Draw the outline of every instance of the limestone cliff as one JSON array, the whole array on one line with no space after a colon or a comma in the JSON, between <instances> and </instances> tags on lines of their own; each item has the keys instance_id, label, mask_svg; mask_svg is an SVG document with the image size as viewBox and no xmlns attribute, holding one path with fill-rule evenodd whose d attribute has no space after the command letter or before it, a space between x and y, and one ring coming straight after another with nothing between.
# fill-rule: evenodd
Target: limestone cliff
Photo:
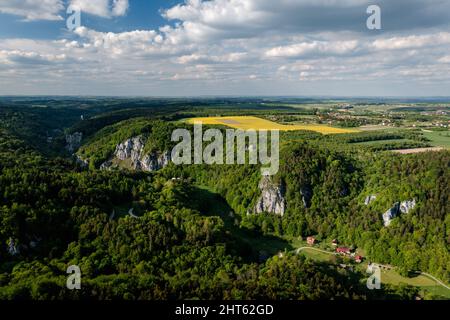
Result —
<instances>
[{"instance_id":1,"label":"limestone cliff","mask_svg":"<svg viewBox=\"0 0 450 320\"><path fill-rule=\"evenodd\" d=\"M392 220L397 216L399 212L399 208L400 204L399 203L395 203L394 206L384 213L383 216L384 226L386 227L390 225Z\"/></svg>"},{"instance_id":2,"label":"limestone cliff","mask_svg":"<svg viewBox=\"0 0 450 320\"><path fill-rule=\"evenodd\" d=\"M80 132L74 132L76 133L66 135L65 140L66 138L66 150L67 150L71 153L75 152L80 146L83 138L83 134Z\"/></svg>"},{"instance_id":3,"label":"limestone cliff","mask_svg":"<svg viewBox=\"0 0 450 320\"><path fill-rule=\"evenodd\" d=\"M276 184L267 176L263 176L260 182L259 187L262 193L256 204L254 211L259 214L265 212L283 216L286 210L285 189L282 184Z\"/></svg>"},{"instance_id":4,"label":"limestone cliff","mask_svg":"<svg viewBox=\"0 0 450 320\"><path fill-rule=\"evenodd\" d=\"M400 207L400 211L405 214L407 214L412 210L415 208L416 204L416 200L414 198L413 200L409 200L401 202Z\"/></svg>"},{"instance_id":5,"label":"limestone cliff","mask_svg":"<svg viewBox=\"0 0 450 320\"><path fill-rule=\"evenodd\" d=\"M169 151L158 153L154 152L149 154L144 154L145 142L143 136L138 136L129 139L117 145L113 157L101 165L99 169L106 170L119 166L118 163L126 163L126 167L133 170L150 172L159 170L167 166L172 158Z\"/></svg>"},{"instance_id":6,"label":"limestone cliff","mask_svg":"<svg viewBox=\"0 0 450 320\"><path fill-rule=\"evenodd\" d=\"M416 207L416 200L414 199L395 203L394 206L384 213L383 216L384 226L386 227L390 225L392 220L396 217L402 213L403 214L407 214Z\"/></svg>"}]
</instances>

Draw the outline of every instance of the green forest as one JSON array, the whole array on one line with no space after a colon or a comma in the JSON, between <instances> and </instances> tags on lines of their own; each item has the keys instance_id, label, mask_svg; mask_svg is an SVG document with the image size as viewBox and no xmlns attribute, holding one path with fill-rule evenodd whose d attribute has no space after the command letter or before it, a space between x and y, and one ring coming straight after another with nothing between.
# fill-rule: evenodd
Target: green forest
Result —
<instances>
[{"instance_id":1,"label":"green forest","mask_svg":"<svg viewBox=\"0 0 450 320\"><path fill-rule=\"evenodd\" d=\"M243 165L168 165L161 170L149 172L122 169L100 170L101 164L113 157L118 144L137 135L145 138L144 153L163 152L172 149L171 132L176 128L192 128L183 119L195 116L235 114L262 115L309 114L302 109L295 110L285 107L258 108L253 100L238 109L223 102L111 100L106 100L44 101L48 107L32 107L29 101L23 103L2 101L0 108L0 299L50 300L65 299L83 300L276 299L325 300L414 299L420 294L417 287L384 285L381 290L369 291L366 286L367 274L343 269L331 263L316 261L295 253L289 239L313 236L322 242L336 241L363 250L367 260L395 266L403 276L416 269L431 274L446 283L450 283L450 150L403 155L388 150L430 146L430 141L418 130L379 131L327 136L311 132L290 132L281 134L280 171L271 181L283 190L287 210L282 216L267 212L256 215L254 208L261 195L259 166ZM387 228L381 215L397 203L412 200L417 204L410 212L398 215ZM69 265L78 265L82 272L82 290L66 289L67 269ZM89 164L85 166L65 148L66 136L78 132L83 134L75 155ZM365 198L376 194L376 200L365 205ZM425 292L425 299L443 298Z\"/></svg>"}]
</instances>

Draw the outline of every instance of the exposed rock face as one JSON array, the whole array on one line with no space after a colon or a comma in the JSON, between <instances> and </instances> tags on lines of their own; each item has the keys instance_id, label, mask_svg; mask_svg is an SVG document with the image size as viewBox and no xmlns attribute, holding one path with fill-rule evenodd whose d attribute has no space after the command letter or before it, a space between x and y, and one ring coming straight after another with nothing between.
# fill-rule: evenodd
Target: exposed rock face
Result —
<instances>
[{"instance_id":1,"label":"exposed rock face","mask_svg":"<svg viewBox=\"0 0 450 320\"><path fill-rule=\"evenodd\" d=\"M365 201L365 205L367 206L371 203L376 200L377 196L376 198L376 195L370 195L366 197Z\"/></svg>"},{"instance_id":2,"label":"exposed rock face","mask_svg":"<svg viewBox=\"0 0 450 320\"><path fill-rule=\"evenodd\" d=\"M82 167L86 167L89 166L89 161L83 159L78 155L75 154L75 159L76 163L80 164Z\"/></svg>"},{"instance_id":3,"label":"exposed rock face","mask_svg":"<svg viewBox=\"0 0 450 320\"><path fill-rule=\"evenodd\" d=\"M171 155L169 151L167 151L159 155L154 153L153 154L145 155L140 164L141 167L140 170L147 171L157 171L161 169L162 169L168 165L171 159Z\"/></svg>"},{"instance_id":4,"label":"exposed rock face","mask_svg":"<svg viewBox=\"0 0 450 320\"><path fill-rule=\"evenodd\" d=\"M303 205L305 209L310 207L311 200L312 196L312 192L310 188L308 187L302 187L300 190L300 195L301 193Z\"/></svg>"},{"instance_id":5,"label":"exposed rock face","mask_svg":"<svg viewBox=\"0 0 450 320\"><path fill-rule=\"evenodd\" d=\"M136 169L139 162L145 145L142 137L138 136L127 140L117 146L114 154L117 159L124 161L130 158Z\"/></svg>"},{"instance_id":6,"label":"exposed rock face","mask_svg":"<svg viewBox=\"0 0 450 320\"><path fill-rule=\"evenodd\" d=\"M383 214L383 216L384 226L386 227L390 225L392 220L399 214L399 211L400 203L396 203L395 205Z\"/></svg>"},{"instance_id":7,"label":"exposed rock face","mask_svg":"<svg viewBox=\"0 0 450 320\"><path fill-rule=\"evenodd\" d=\"M400 207L401 214L402 213L407 214L412 210L415 208L416 204L416 200L414 198L413 200L409 200L401 202Z\"/></svg>"},{"instance_id":8,"label":"exposed rock face","mask_svg":"<svg viewBox=\"0 0 450 320\"><path fill-rule=\"evenodd\" d=\"M393 207L383 214L383 218L384 224L386 227L390 225L392 220L393 219L399 215L400 213L404 214L407 214L416 207L416 200L414 199L395 203L394 207Z\"/></svg>"},{"instance_id":9,"label":"exposed rock face","mask_svg":"<svg viewBox=\"0 0 450 320\"><path fill-rule=\"evenodd\" d=\"M117 159L121 161L130 161L131 169L150 172L159 170L167 166L171 159L171 155L169 151L167 151L161 154L158 153L144 154L145 140L141 135L127 140L117 145L116 149L112 160L107 161L100 166L100 170L109 170L113 165L113 160Z\"/></svg>"},{"instance_id":10,"label":"exposed rock face","mask_svg":"<svg viewBox=\"0 0 450 320\"><path fill-rule=\"evenodd\" d=\"M20 253L19 249L15 244L14 240L11 238L10 237L8 247L8 251L10 255L15 256L19 254Z\"/></svg>"},{"instance_id":11,"label":"exposed rock face","mask_svg":"<svg viewBox=\"0 0 450 320\"><path fill-rule=\"evenodd\" d=\"M66 148L69 152L73 153L74 152L80 147L83 136L84 135L80 132L75 132L75 133L68 135L67 134L65 138L66 140Z\"/></svg>"},{"instance_id":12,"label":"exposed rock face","mask_svg":"<svg viewBox=\"0 0 450 320\"><path fill-rule=\"evenodd\" d=\"M265 212L283 216L286 210L286 202L284 197L285 193L284 186L280 185L277 185L272 182L271 178L267 176L263 176L260 182L259 187L262 192L261 197L259 198L255 207L255 212L259 214Z\"/></svg>"}]
</instances>

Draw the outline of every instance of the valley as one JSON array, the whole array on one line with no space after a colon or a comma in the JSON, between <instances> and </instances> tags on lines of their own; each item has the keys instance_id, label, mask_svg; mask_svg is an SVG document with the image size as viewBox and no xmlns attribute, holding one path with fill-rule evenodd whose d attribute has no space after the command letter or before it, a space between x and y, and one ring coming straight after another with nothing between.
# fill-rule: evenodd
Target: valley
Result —
<instances>
[{"instance_id":1,"label":"valley","mask_svg":"<svg viewBox=\"0 0 450 320\"><path fill-rule=\"evenodd\" d=\"M450 280L449 229L450 195L449 106L447 102L391 102L317 100L305 102L300 99L226 99L87 99L1 98L0 103L0 241L0 299L128 299L132 300L225 299L352 299L380 300L450 299L449 290L428 276L436 277L447 287ZM183 129L193 134L193 121L203 120L204 129L280 129L280 171L272 177L262 177L260 164L207 165L203 164L174 165L169 154L176 144L171 138L173 130ZM64 288L66 266L75 264L81 267L84 282L81 291L69 291ZM368 261L393 267L382 271L380 291L366 288ZM353 255L335 255L337 249L346 252ZM361 256L362 263L355 262L355 256Z\"/></svg>"}]
</instances>

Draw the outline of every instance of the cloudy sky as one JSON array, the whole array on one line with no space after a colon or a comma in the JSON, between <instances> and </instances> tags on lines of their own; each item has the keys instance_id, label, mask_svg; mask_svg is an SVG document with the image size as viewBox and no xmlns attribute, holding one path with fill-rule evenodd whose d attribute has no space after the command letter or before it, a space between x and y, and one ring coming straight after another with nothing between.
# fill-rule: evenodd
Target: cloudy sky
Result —
<instances>
[{"instance_id":1,"label":"cloudy sky","mask_svg":"<svg viewBox=\"0 0 450 320\"><path fill-rule=\"evenodd\" d=\"M129 95L152 96L241 95L294 95L298 96L319 95L348 96L450 96L450 0L185 0L0 0L0 95ZM381 8L382 30L370 30L366 27L367 7L375 3ZM66 28L67 10L70 6L81 9L81 25L73 30Z\"/></svg>"}]
</instances>

